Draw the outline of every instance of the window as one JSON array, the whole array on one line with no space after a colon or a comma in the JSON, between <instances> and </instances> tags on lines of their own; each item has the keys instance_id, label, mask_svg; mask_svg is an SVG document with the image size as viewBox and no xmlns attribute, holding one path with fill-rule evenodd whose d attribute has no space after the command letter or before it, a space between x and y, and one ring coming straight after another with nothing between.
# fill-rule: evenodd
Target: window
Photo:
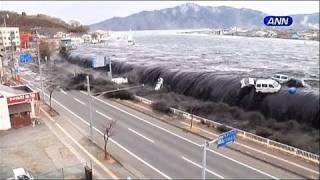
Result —
<instances>
[{"instance_id":1,"label":"window","mask_svg":"<svg viewBox=\"0 0 320 180\"><path fill-rule=\"evenodd\" d=\"M274 88L274 86L270 84L269 83L269 88Z\"/></svg>"},{"instance_id":2,"label":"window","mask_svg":"<svg viewBox=\"0 0 320 180\"><path fill-rule=\"evenodd\" d=\"M267 87L267 84L262 84L262 87Z\"/></svg>"},{"instance_id":3,"label":"window","mask_svg":"<svg viewBox=\"0 0 320 180\"><path fill-rule=\"evenodd\" d=\"M261 87L261 84L257 84L257 87Z\"/></svg>"},{"instance_id":4,"label":"window","mask_svg":"<svg viewBox=\"0 0 320 180\"><path fill-rule=\"evenodd\" d=\"M289 79L285 76L283 76L282 79Z\"/></svg>"},{"instance_id":5,"label":"window","mask_svg":"<svg viewBox=\"0 0 320 180\"><path fill-rule=\"evenodd\" d=\"M275 77L280 79L280 77L281 76L277 75Z\"/></svg>"}]
</instances>

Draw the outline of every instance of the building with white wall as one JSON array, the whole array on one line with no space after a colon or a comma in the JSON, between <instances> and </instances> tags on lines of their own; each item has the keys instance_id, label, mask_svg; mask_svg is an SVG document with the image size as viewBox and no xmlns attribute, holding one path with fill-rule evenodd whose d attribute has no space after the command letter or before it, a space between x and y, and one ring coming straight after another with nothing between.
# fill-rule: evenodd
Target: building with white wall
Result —
<instances>
[{"instance_id":1,"label":"building with white wall","mask_svg":"<svg viewBox=\"0 0 320 180\"><path fill-rule=\"evenodd\" d=\"M39 108L40 99L39 92L32 92L32 90L25 86L16 86L12 87L0 85L0 130L6 130L12 128L17 128L29 125L31 124L32 118L35 118L38 111L35 110Z\"/></svg>"},{"instance_id":2,"label":"building with white wall","mask_svg":"<svg viewBox=\"0 0 320 180\"><path fill-rule=\"evenodd\" d=\"M8 106L7 102L7 98L4 96L0 94L0 130L7 130L11 128L11 124L10 119Z\"/></svg>"},{"instance_id":3,"label":"building with white wall","mask_svg":"<svg viewBox=\"0 0 320 180\"><path fill-rule=\"evenodd\" d=\"M3 46L7 49L11 49L11 45L17 50L21 49L20 48L20 37L19 28L17 27L0 27L0 46L2 50ZM13 37L12 39L11 41L11 37ZM11 43L12 41L12 44Z\"/></svg>"}]
</instances>

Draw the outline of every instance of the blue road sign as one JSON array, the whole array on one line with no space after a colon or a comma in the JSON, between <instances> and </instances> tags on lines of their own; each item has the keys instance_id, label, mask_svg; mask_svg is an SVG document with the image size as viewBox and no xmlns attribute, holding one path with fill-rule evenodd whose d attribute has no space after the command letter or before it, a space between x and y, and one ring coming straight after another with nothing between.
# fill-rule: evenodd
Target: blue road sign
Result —
<instances>
[{"instance_id":1,"label":"blue road sign","mask_svg":"<svg viewBox=\"0 0 320 180\"><path fill-rule=\"evenodd\" d=\"M235 141L237 132L235 131L237 130L232 129L234 130L231 130L222 134L218 137L217 148L221 148L226 147L224 146L230 143Z\"/></svg>"},{"instance_id":2,"label":"blue road sign","mask_svg":"<svg viewBox=\"0 0 320 180\"><path fill-rule=\"evenodd\" d=\"M28 53L24 53L20 55L20 62L23 63L30 63L32 60L32 55Z\"/></svg>"}]
</instances>

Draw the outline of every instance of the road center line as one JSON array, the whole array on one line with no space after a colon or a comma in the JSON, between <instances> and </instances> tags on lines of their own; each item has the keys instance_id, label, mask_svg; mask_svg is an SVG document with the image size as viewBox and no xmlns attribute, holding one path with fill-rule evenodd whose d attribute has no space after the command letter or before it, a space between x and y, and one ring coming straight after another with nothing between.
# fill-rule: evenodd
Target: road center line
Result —
<instances>
[{"instance_id":1,"label":"road center line","mask_svg":"<svg viewBox=\"0 0 320 180\"><path fill-rule=\"evenodd\" d=\"M110 120L112 120L112 118L108 116L97 110L96 109L96 113L100 114L102 116Z\"/></svg>"},{"instance_id":2,"label":"road center line","mask_svg":"<svg viewBox=\"0 0 320 180\"><path fill-rule=\"evenodd\" d=\"M80 100L76 98L72 98L83 105L85 105L85 103Z\"/></svg>"},{"instance_id":3,"label":"road center line","mask_svg":"<svg viewBox=\"0 0 320 180\"><path fill-rule=\"evenodd\" d=\"M154 141L141 134L136 131L131 129L132 128L128 128L128 130L143 138L147 140L152 143L154 143Z\"/></svg>"},{"instance_id":4,"label":"road center line","mask_svg":"<svg viewBox=\"0 0 320 180\"><path fill-rule=\"evenodd\" d=\"M182 159L183 159L188 162L194 165L195 166L200 167L198 168L202 168L202 166L194 162L189 159L188 159L183 156L182 155ZM224 179L224 177L208 169L206 169L206 171L214 175L215 176L219 177L220 179Z\"/></svg>"},{"instance_id":5,"label":"road center line","mask_svg":"<svg viewBox=\"0 0 320 180\"><path fill-rule=\"evenodd\" d=\"M60 89L60 93L61 92L66 95L67 95L69 94L62 89Z\"/></svg>"}]
</instances>

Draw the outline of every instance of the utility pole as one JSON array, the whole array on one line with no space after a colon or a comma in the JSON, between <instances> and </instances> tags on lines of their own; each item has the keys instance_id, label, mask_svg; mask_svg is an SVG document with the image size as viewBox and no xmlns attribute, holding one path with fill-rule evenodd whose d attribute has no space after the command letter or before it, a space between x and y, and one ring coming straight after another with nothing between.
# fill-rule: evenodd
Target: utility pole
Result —
<instances>
[{"instance_id":1,"label":"utility pole","mask_svg":"<svg viewBox=\"0 0 320 180\"><path fill-rule=\"evenodd\" d=\"M209 145L207 141L205 139L203 146L202 145L203 149L203 153L202 166L202 180L205 180L206 172L206 150L208 145Z\"/></svg>"},{"instance_id":2,"label":"utility pole","mask_svg":"<svg viewBox=\"0 0 320 180\"><path fill-rule=\"evenodd\" d=\"M40 36L39 38L38 34L36 30L37 42L37 49L38 53L37 51L38 55L37 56L39 68L39 73L41 84L41 88L43 100L44 103L45 101L44 87L43 82L42 75L42 71L40 59Z\"/></svg>"},{"instance_id":3,"label":"utility pole","mask_svg":"<svg viewBox=\"0 0 320 180\"><path fill-rule=\"evenodd\" d=\"M92 125L92 123L93 125L92 120L93 122L92 117L93 119L92 114L92 98L90 90L90 84L89 75L86 76L87 82L87 91L89 98L89 109L90 113L89 111L90 121L90 138L93 143L93 129Z\"/></svg>"},{"instance_id":4,"label":"utility pole","mask_svg":"<svg viewBox=\"0 0 320 180\"><path fill-rule=\"evenodd\" d=\"M203 149L202 164L202 180L203 180L207 179L205 178L206 176L206 154L207 148L208 148L210 144L214 143L220 139L218 138L217 138L213 140L208 142L209 141L205 140L203 145L201 146Z\"/></svg>"},{"instance_id":5,"label":"utility pole","mask_svg":"<svg viewBox=\"0 0 320 180\"><path fill-rule=\"evenodd\" d=\"M112 69L111 62L111 58L109 56L109 67L111 79L112 81Z\"/></svg>"},{"instance_id":6,"label":"utility pole","mask_svg":"<svg viewBox=\"0 0 320 180\"><path fill-rule=\"evenodd\" d=\"M4 39L4 31L6 28L6 18L7 17L3 16L4 22L4 29L2 29L1 34L2 39L2 43L4 51L3 57L1 58L1 62L2 72L1 71L0 73L2 73L1 75L1 76L5 76L6 70L5 72L4 66L4 62L6 59L6 49ZM1 84L3 80L3 77L1 77Z\"/></svg>"},{"instance_id":7,"label":"utility pole","mask_svg":"<svg viewBox=\"0 0 320 180\"><path fill-rule=\"evenodd\" d=\"M11 61L12 67L10 67L14 69L10 72L16 71L15 70L15 68L18 68L18 64L16 65L17 67L15 67L14 53L13 44L13 39L15 38L15 34L14 31L11 31L10 34L11 49ZM12 74L12 78L15 78L13 76L13 72Z\"/></svg>"}]
</instances>

